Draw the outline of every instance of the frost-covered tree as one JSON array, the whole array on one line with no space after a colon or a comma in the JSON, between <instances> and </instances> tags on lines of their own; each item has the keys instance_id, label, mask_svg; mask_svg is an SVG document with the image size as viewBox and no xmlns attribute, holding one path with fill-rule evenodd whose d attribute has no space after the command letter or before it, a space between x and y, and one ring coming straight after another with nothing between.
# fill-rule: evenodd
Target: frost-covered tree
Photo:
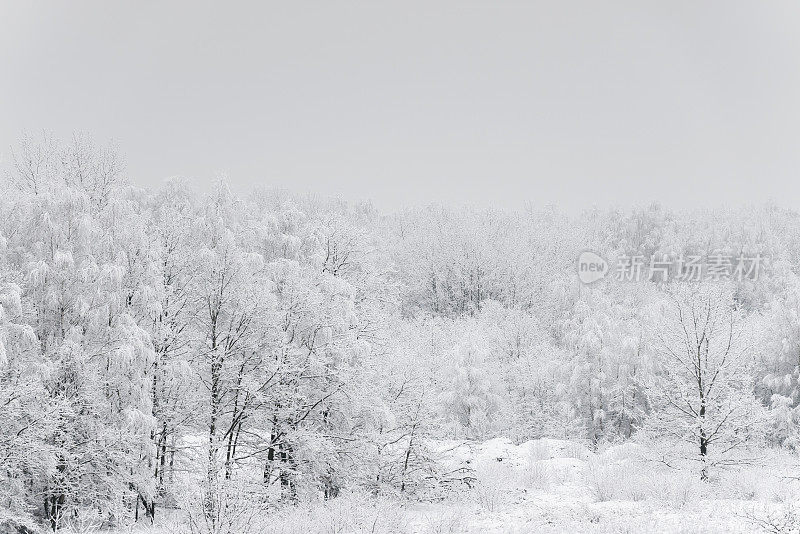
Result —
<instances>
[{"instance_id":1,"label":"frost-covered tree","mask_svg":"<svg viewBox=\"0 0 800 534\"><path fill-rule=\"evenodd\" d=\"M613 441L629 438L642 421L646 408L646 402L639 383L646 377L646 366L641 353L643 342L643 329L635 307L635 301L616 301L618 295L606 293L602 289L585 288L561 327L562 341L572 357L571 371L568 381L570 394L576 409L583 417L586 436L592 444L597 444L600 440Z\"/></svg>"},{"instance_id":2,"label":"frost-covered tree","mask_svg":"<svg viewBox=\"0 0 800 534\"><path fill-rule=\"evenodd\" d=\"M775 286L774 297L765 311L764 319L759 325L764 343L758 347L760 356L757 369L760 374L760 379L755 388L770 409L770 436L776 442L795 449L800 448L800 281L789 263L784 261L775 264L772 281Z\"/></svg>"},{"instance_id":3,"label":"frost-covered tree","mask_svg":"<svg viewBox=\"0 0 800 534\"><path fill-rule=\"evenodd\" d=\"M700 463L701 476L707 479L709 466L729 464L738 460L734 453L759 441L762 418L762 408L752 389L753 345L745 318L733 299L733 288L726 283L676 285L669 288L661 301L657 303L652 319L654 349L657 360L655 372L646 389L652 410L645 429L647 435L670 439L673 443L686 445L695 452L689 456ZM674 447L664 453L680 453L680 448Z\"/></svg>"},{"instance_id":4,"label":"frost-covered tree","mask_svg":"<svg viewBox=\"0 0 800 534\"><path fill-rule=\"evenodd\" d=\"M239 532L241 514L361 490L410 498L435 495L449 484L469 481L469 469L448 469L438 456L463 443L503 436L518 442L545 437L584 440L599 448L608 442L655 439L666 450L700 462L702 470L740 460L739 449L761 442L761 402L768 408L766 443L798 448L798 402L800 215L772 207L677 214L657 206L631 211L591 211L572 218L553 209L507 212L434 206L386 216L368 205L259 188L239 198L222 181L207 194L194 193L189 183L173 179L156 191L130 187L118 151L79 133L62 142L46 135L24 137L3 169L0 202L0 512L20 524L60 529L85 513L108 525L155 518L166 508L182 505L200 531ZM644 278L638 283L599 282L586 287L575 280L574 259L586 246L611 259L617 254L771 254L761 278L736 279L730 284L664 284Z\"/></svg>"},{"instance_id":5,"label":"frost-covered tree","mask_svg":"<svg viewBox=\"0 0 800 534\"><path fill-rule=\"evenodd\" d=\"M448 384L443 397L445 407L451 417L458 436L463 432L466 437L479 438L486 436L487 431L492 425L499 408L498 384L486 359L485 350L486 343L481 339L473 335L464 337L454 348L453 361L446 379Z\"/></svg>"},{"instance_id":6,"label":"frost-covered tree","mask_svg":"<svg viewBox=\"0 0 800 534\"><path fill-rule=\"evenodd\" d=\"M52 451L42 438L50 432L53 421L43 386L37 340L31 328L22 321L21 288L13 283L0 284L0 499L2 506L11 517L23 523L30 521L31 512L35 509L28 488L39 483L46 475Z\"/></svg>"}]
</instances>

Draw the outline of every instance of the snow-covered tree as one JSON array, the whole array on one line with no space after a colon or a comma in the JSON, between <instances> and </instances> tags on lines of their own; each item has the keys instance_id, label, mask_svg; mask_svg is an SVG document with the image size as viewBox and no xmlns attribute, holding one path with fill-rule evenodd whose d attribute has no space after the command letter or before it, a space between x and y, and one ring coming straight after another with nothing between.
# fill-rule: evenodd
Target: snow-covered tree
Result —
<instances>
[{"instance_id":1,"label":"snow-covered tree","mask_svg":"<svg viewBox=\"0 0 800 534\"><path fill-rule=\"evenodd\" d=\"M706 283L671 286L656 307L652 319L653 341L657 368L646 389L652 410L645 429L648 434L688 445L694 453L689 456L700 463L701 476L707 479L709 466L729 464L738 460L734 453L758 442L763 417L761 404L753 393L752 358L753 350L751 333L741 311L735 304L732 287L727 284ZM663 452L679 452L676 447Z\"/></svg>"}]
</instances>

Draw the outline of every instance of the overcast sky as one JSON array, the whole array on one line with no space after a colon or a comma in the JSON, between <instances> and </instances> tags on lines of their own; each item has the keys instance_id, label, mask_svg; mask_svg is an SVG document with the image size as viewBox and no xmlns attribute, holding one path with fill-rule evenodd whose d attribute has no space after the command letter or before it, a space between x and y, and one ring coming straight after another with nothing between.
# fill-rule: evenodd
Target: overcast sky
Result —
<instances>
[{"instance_id":1,"label":"overcast sky","mask_svg":"<svg viewBox=\"0 0 800 534\"><path fill-rule=\"evenodd\" d=\"M63 137L78 129L101 139L115 138L125 155L132 182L155 187L171 175L187 176L202 188L223 172L238 190L257 183L354 199L370 199L383 210L435 202L518 208L528 201L574 209L592 206L643 204L655 200L676 208L773 200L787 207L800 204L800 1L570 2L544 2L230 2L0 2L0 152L5 156L22 131L50 130Z\"/></svg>"}]
</instances>

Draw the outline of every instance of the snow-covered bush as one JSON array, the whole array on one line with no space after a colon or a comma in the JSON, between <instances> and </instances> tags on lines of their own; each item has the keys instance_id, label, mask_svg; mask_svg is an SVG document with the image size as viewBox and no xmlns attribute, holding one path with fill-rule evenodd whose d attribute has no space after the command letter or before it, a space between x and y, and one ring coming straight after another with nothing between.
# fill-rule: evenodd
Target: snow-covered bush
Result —
<instances>
[{"instance_id":1,"label":"snow-covered bush","mask_svg":"<svg viewBox=\"0 0 800 534\"><path fill-rule=\"evenodd\" d=\"M600 502L615 501L629 501L662 500L681 506L707 492L706 485L692 471L669 468L655 463L634 459L615 460L602 455L589 462L586 472L586 481L594 497Z\"/></svg>"},{"instance_id":2,"label":"snow-covered bush","mask_svg":"<svg viewBox=\"0 0 800 534\"><path fill-rule=\"evenodd\" d=\"M553 475L546 461L543 461L535 457L530 457L528 461L522 476L522 482L525 487L538 490L546 490L553 481Z\"/></svg>"},{"instance_id":3,"label":"snow-covered bush","mask_svg":"<svg viewBox=\"0 0 800 534\"><path fill-rule=\"evenodd\" d=\"M755 507L744 514L744 518L760 532L767 534L800 534L800 511L796 505L788 504L776 509L768 506L761 506Z\"/></svg>"},{"instance_id":4,"label":"snow-covered bush","mask_svg":"<svg viewBox=\"0 0 800 534\"><path fill-rule=\"evenodd\" d=\"M490 469L479 469L477 472L477 480L471 494L477 505L489 512L495 512L503 503L508 501L508 495L518 484L518 472L509 467L500 465L494 466Z\"/></svg>"},{"instance_id":5,"label":"snow-covered bush","mask_svg":"<svg viewBox=\"0 0 800 534\"><path fill-rule=\"evenodd\" d=\"M306 534L355 533L398 534L407 532L403 508L396 503L383 499L377 499L362 493L347 493L328 501L312 503L302 507L292 507L263 514L253 518L254 532L261 534Z\"/></svg>"},{"instance_id":6,"label":"snow-covered bush","mask_svg":"<svg viewBox=\"0 0 800 534\"><path fill-rule=\"evenodd\" d=\"M800 494L800 468L797 464L798 459L795 453L788 449L778 448L761 451L757 462L736 466L719 473L716 483L715 491L718 498L749 500L782 503L794 503Z\"/></svg>"}]
</instances>

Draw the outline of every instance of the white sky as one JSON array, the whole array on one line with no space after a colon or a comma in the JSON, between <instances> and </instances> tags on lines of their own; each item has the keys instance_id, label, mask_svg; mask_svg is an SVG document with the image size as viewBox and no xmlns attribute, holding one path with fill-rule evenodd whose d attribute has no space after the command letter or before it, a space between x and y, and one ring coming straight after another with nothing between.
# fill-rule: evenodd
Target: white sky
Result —
<instances>
[{"instance_id":1,"label":"white sky","mask_svg":"<svg viewBox=\"0 0 800 534\"><path fill-rule=\"evenodd\" d=\"M5 154L23 130L50 129L63 138L75 130L86 130L100 140L115 137L126 156L131 180L152 187L170 175L190 176L201 189L221 172L240 190L255 182L353 199L370 199L383 210L434 202L519 207L526 201L573 209L591 206L643 204L656 199L674 208L775 200L783 206L799 205L800 184L800 2L607 1L487 2L104 2L0 2L0 152Z\"/></svg>"}]
</instances>

